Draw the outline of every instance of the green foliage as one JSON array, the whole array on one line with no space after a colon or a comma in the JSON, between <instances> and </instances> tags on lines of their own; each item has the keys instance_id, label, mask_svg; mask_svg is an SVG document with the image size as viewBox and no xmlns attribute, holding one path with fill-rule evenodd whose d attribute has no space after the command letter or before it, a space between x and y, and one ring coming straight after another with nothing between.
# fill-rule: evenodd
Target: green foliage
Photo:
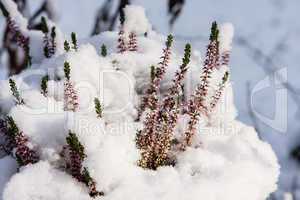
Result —
<instances>
[{"instance_id":1,"label":"green foliage","mask_svg":"<svg viewBox=\"0 0 300 200\"><path fill-rule=\"evenodd\" d=\"M169 34L167 38L166 45L169 49L170 48L173 42L173 37L170 33L170 36Z\"/></svg>"},{"instance_id":2,"label":"green foliage","mask_svg":"<svg viewBox=\"0 0 300 200\"><path fill-rule=\"evenodd\" d=\"M17 158L15 158L19 166L25 166L25 164L22 158L17 154L14 156Z\"/></svg>"},{"instance_id":3,"label":"green foliage","mask_svg":"<svg viewBox=\"0 0 300 200\"><path fill-rule=\"evenodd\" d=\"M153 82L156 74L155 66L153 65L152 64L150 74L151 82Z\"/></svg>"},{"instance_id":4,"label":"green foliage","mask_svg":"<svg viewBox=\"0 0 300 200\"><path fill-rule=\"evenodd\" d=\"M65 40L64 43L64 50L67 52L71 51L70 50L70 46L68 42L68 41Z\"/></svg>"},{"instance_id":5,"label":"green foliage","mask_svg":"<svg viewBox=\"0 0 300 200\"><path fill-rule=\"evenodd\" d=\"M46 19L43 15L41 18L41 29L44 34L47 34L49 31Z\"/></svg>"},{"instance_id":6,"label":"green foliage","mask_svg":"<svg viewBox=\"0 0 300 200\"><path fill-rule=\"evenodd\" d=\"M98 119L99 118L103 117L102 116L102 107L99 99L97 98L94 99L95 109Z\"/></svg>"},{"instance_id":7,"label":"green foliage","mask_svg":"<svg viewBox=\"0 0 300 200\"><path fill-rule=\"evenodd\" d=\"M182 60L184 66L187 66L190 61L191 53L191 45L190 44L186 44L184 52L184 58Z\"/></svg>"},{"instance_id":8,"label":"green foliage","mask_svg":"<svg viewBox=\"0 0 300 200\"><path fill-rule=\"evenodd\" d=\"M47 89L47 83L49 79L49 77L50 76L46 75L42 78L41 83L41 87L42 93L45 97L47 93L48 92Z\"/></svg>"},{"instance_id":9,"label":"green foliage","mask_svg":"<svg viewBox=\"0 0 300 200\"><path fill-rule=\"evenodd\" d=\"M88 186L90 182L94 181L93 180L92 177L91 177L89 172L87 168L85 166L82 173L83 182Z\"/></svg>"},{"instance_id":10,"label":"green foliage","mask_svg":"<svg viewBox=\"0 0 300 200\"><path fill-rule=\"evenodd\" d=\"M125 16L124 12L120 12L120 24L123 25L125 21Z\"/></svg>"},{"instance_id":11,"label":"green foliage","mask_svg":"<svg viewBox=\"0 0 300 200\"><path fill-rule=\"evenodd\" d=\"M104 57L108 56L107 55L107 49L106 45L103 44L101 47L101 55Z\"/></svg>"},{"instance_id":12,"label":"green foliage","mask_svg":"<svg viewBox=\"0 0 300 200\"><path fill-rule=\"evenodd\" d=\"M222 79L222 84L225 84L228 80L229 76L229 72L227 71L226 71Z\"/></svg>"},{"instance_id":13,"label":"green foliage","mask_svg":"<svg viewBox=\"0 0 300 200\"><path fill-rule=\"evenodd\" d=\"M14 120L11 116L7 116L6 119L7 126L8 130L8 134L12 137L14 138L15 136L19 134L19 130Z\"/></svg>"},{"instance_id":14,"label":"green foliage","mask_svg":"<svg viewBox=\"0 0 300 200\"><path fill-rule=\"evenodd\" d=\"M48 55L50 54L49 49L47 45L45 45L43 49L44 51L44 56L47 58L51 57Z\"/></svg>"},{"instance_id":15,"label":"green foliage","mask_svg":"<svg viewBox=\"0 0 300 200\"><path fill-rule=\"evenodd\" d=\"M13 79L9 79L10 88L12 92L12 94L15 98L15 100L16 104L20 105L25 103L23 99L21 97L16 85L15 81Z\"/></svg>"},{"instance_id":16,"label":"green foliage","mask_svg":"<svg viewBox=\"0 0 300 200\"><path fill-rule=\"evenodd\" d=\"M72 151L76 151L74 152L78 153L82 160L85 156L84 149L83 145L81 144L78 138L74 132L73 134L70 130L69 133L69 134L67 138L66 139L67 144L68 144Z\"/></svg>"},{"instance_id":17,"label":"green foliage","mask_svg":"<svg viewBox=\"0 0 300 200\"><path fill-rule=\"evenodd\" d=\"M70 66L69 62L65 61L64 64L64 70L65 76L68 81L70 80Z\"/></svg>"},{"instance_id":18,"label":"green foliage","mask_svg":"<svg viewBox=\"0 0 300 200\"><path fill-rule=\"evenodd\" d=\"M219 31L218 26L216 21L215 20L212 24L211 28L210 41L218 41Z\"/></svg>"},{"instance_id":19,"label":"green foliage","mask_svg":"<svg viewBox=\"0 0 300 200\"><path fill-rule=\"evenodd\" d=\"M76 34L73 32L71 34L72 46L73 44L72 48L77 51L78 47Z\"/></svg>"},{"instance_id":20,"label":"green foliage","mask_svg":"<svg viewBox=\"0 0 300 200\"><path fill-rule=\"evenodd\" d=\"M51 31L51 35L52 41L54 41L56 37L56 27L54 27L56 26L52 27Z\"/></svg>"}]
</instances>

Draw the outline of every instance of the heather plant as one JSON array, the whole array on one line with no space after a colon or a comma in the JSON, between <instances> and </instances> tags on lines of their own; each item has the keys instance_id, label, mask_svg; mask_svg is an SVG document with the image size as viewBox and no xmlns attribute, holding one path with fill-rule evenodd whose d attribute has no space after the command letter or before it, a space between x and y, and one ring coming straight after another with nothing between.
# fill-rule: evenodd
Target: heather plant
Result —
<instances>
[{"instance_id":1,"label":"heather plant","mask_svg":"<svg viewBox=\"0 0 300 200\"><path fill-rule=\"evenodd\" d=\"M145 168L155 169L160 166L174 164L174 160L170 158L171 142L173 138L173 131L176 125L178 117L180 110L180 106L178 102L179 96L181 95L181 91L185 75L187 71L187 67L190 61L191 49L190 44L186 44L185 49L184 57L182 60L182 64L179 69L176 73L174 78L173 83L167 95L163 100L161 104L156 105L155 109L151 110L146 119L144 123L144 129L140 131L137 137L137 144L141 151L142 157L138 164L142 167ZM158 76L162 78L162 73L166 72L155 73L153 80L155 80ZM163 61L161 62L162 66L167 66L166 61L167 56L165 55ZM170 36L166 44L167 48L170 47ZM164 51L167 55L169 51Z\"/></svg>"},{"instance_id":2,"label":"heather plant","mask_svg":"<svg viewBox=\"0 0 300 200\"><path fill-rule=\"evenodd\" d=\"M1 120L1 133L2 133L4 137L4 141L1 145L2 149L3 150L9 155L13 156L13 157L18 163L20 167L23 166L30 164L33 164L39 161L39 157L37 152L28 145L29 144L29 140L27 136L21 131L19 129L16 124L14 120L11 116L7 116L5 120Z\"/></svg>"},{"instance_id":3,"label":"heather plant","mask_svg":"<svg viewBox=\"0 0 300 200\"><path fill-rule=\"evenodd\" d=\"M191 146L193 137L196 133L196 126L201 115L206 116L208 115L208 109L206 105L207 98L209 87L211 75L214 70L216 70L219 65L219 43L218 38L219 32L218 27L216 22L212 23L210 38L210 42L207 48L206 57L204 63L203 71L201 77L200 76L201 82L197 87L195 92L188 104L187 113L188 111L189 118L187 130L185 131L184 136L183 142L181 148L184 149L188 146Z\"/></svg>"},{"instance_id":4,"label":"heather plant","mask_svg":"<svg viewBox=\"0 0 300 200\"><path fill-rule=\"evenodd\" d=\"M70 64L67 62L65 62L64 65L64 69L66 80L64 84L64 110L67 111L73 111L73 112L77 111L79 105L78 102L78 98L76 90L74 88L73 84L70 79Z\"/></svg>"},{"instance_id":5,"label":"heather plant","mask_svg":"<svg viewBox=\"0 0 300 200\"><path fill-rule=\"evenodd\" d=\"M108 56L107 55L107 48L105 44L104 43L101 47L101 55L104 57Z\"/></svg>"},{"instance_id":6,"label":"heather plant","mask_svg":"<svg viewBox=\"0 0 300 200\"><path fill-rule=\"evenodd\" d=\"M67 52L71 51L70 50L70 45L68 41L66 39L64 42L64 50Z\"/></svg>"},{"instance_id":7,"label":"heather plant","mask_svg":"<svg viewBox=\"0 0 300 200\"><path fill-rule=\"evenodd\" d=\"M102 109L100 101L98 98L95 98L94 101L95 107L95 111L97 115L98 118L102 118Z\"/></svg>"},{"instance_id":8,"label":"heather plant","mask_svg":"<svg viewBox=\"0 0 300 200\"><path fill-rule=\"evenodd\" d=\"M49 77L50 76L46 75L42 77L41 82L41 93L46 97L48 92L48 88L47 84L49 80Z\"/></svg>"},{"instance_id":9,"label":"heather plant","mask_svg":"<svg viewBox=\"0 0 300 200\"><path fill-rule=\"evenodd\" d=\"M13 79L9 79L9 83L12 94L13 95L15 99L15 103L18 105L20 105L25 104L25 103L22 97L21 96L19 91L14 80Z\"/></svg>"},{"instance_id":10,"label":"heather plant","mask_svg":"<svg viewBox=\"0 0 300 200\"><path fill-rule=\"evenodd\" d=\"M265 197L275 189L279 171L276 158L270 147L258 139L254 130L237 121L235 117L233 100L225 101L222 95L231 87L229 83L229 71L228 66L233 30L232 26L218 28L215 22L212 26L206 55L203 65L190 44L185 44L183 56L179 43L173 46L173 36L169 35L165 43L161 41L162 36L153 31L147 19L143 8L136 6L128 6L121 17L119 35L113 32L77 41L76 34L72 32L70 43L60 34L58 26L46 27L48 45L56 47L56 55L47 60L42 52L33 51L34 68L26 70L26 73L41 70L42 74L32 77L25 77L23 73L0 83L6 88L11 87L12 96L7 89L0 90L0 96L5 98L0 104L4 116L13 116L0 120L1 150L10 155L0 159L1 167L0 175L9 174L14 170L19 171L6 181L2 200L30 199L35 196L38 200L56 198L60 200L113 199L145 199L154 200L171 199L176 200L202 198L207 199L212 190L217 198L225 195L230 200ZM225 130L226 140L222 137L207 137L207 133L221 130L223 124L233 126L234 130ZM33 41L43 41L44 35L34 34L21 26L30 38L34 36ZM215 107L229 104L230 112L222 113ZM55 105L48 110L40 115L35 115L37 109ZM258 179L251 174L264 175L268 170L268 178ZM14 79L23 84L21 96ZM193 95L189 96L187 88L195 88ZM242 168L250 164L255 161L255 168ZM14 3L10 0L3 0L11 8ZM92 110L84 106L91 99ZM89 83L93 88L82 87L81 83ZM242 194L246 196L235 195L237 186ZM14 167L15 161L21 166L27 166L18 170L18 166ZM114 71L103 76L98 75L108 71ZM156 54L163 49L160 59ZM217 119L214 124L208 121ZM99 53L99 44L104 44L101 48ZM40 44L39 49L43 48L44 44ZM118 48L112 47L118 43ZM133 84L127 86L128 81ZM226 187L220 187L220 183Z\"/></svg>"},{"instance_id":11,"label":"heather plant","mask_svg":"<svg viewBox=\"0 0 300 200\"><path fill-rule=\"evenodd\" d=\"M83 166L83 162L86 157L84 147L80 142L76 134L69 131L69 133L67 137L66 136L66 141L67 145L64 146L61 154L63 157L65 161L66 165L65 167L67 171L68 172L78 181L83 183L88 187L89 191L89 195L94 198L100 195L103 195L103 192L98 192L96 188L96 183L90 175L90 174L87 168Z\"/></svg>"},{"instance_id":12,"label":"heather plant","mask_svg":"<svg viewBox=\"0 0 300 200\"><path fill-rule=\"evenodd\" d=\"M150 76L151 80L151 83L149 87L146 92L146 94L143 98L139 109L138 118L140 117L147 108L149 108L152 110L156 109L158 99L157 98L159 86L162 79L166 71L166 69L169 63L171 54L171 48L173 41L173 36L169 35L165 44L166 46L163 50L163 54L161 58L161 61L159 62L157 67L153 66L151 66L151 72Z\"/></svg>"},{"instance_id":13,"label":"heather plant","mask_svg":"<svg viewBox=\"0 0 300 200\"><path fill-rule=\"evenodd\" d=\"M18 46L22 48L25 56L25 65L26 63L29 67L31 64L31 60L29 42L29 37L25 36L20 30L18 26L14 20L8 14L6 18L7 22L8 31L12 36L12 40L15 41Z\"/></svg>"},{"instance_id":14,"label":"heather plant","mask_svg":"<svg viewBox=\"0 0 300 200\"><path fill-rule=\"evenodd\" d=\"M173 39L170 35L166 43L166 47L163 52L162 60L157 68L151 67L151 76L150 87L147 91L147 96L144 98L140 108L140 115L148 106L150 110L146 115L143 129L139 131L136 139L138 148L141 150L141 158L138 163L141 167L151 169L156 169L160 166L167 165L174 165L176 162L176 153L170 151L176 149L184 150L189 146L191 146L197 129L196 127L200 117L208 117L210 110L214 109L220 99L229 76L229 72L225 72L224 76L215 93L210 99L208 96L208 90L210 90L210 81L212 72L218 69L219 65L219 44L218 37L219 31L216 21L211 26L210 42L207 48L206 58L201 76L201 81L197 87L194 94L190 99L187 106L180 102L181 97L183 93L185 75L188 69L188 65L190 61L191 51L191 47L188 43L185 47L184 56L182 60L182 64L176 72L169 91L160 104L158 96L159 84L164 75L170 59L170 49ZM188 116L188 124L180 140L174 143L174 129L178 122L179 115L182 114L181 111L185 111ZM228 64L229 53L227 52L222 58L222 64ZM210 107L207 107L207 102L209 102ZM171 146L175 144L174 148Z\"/></svg>"},{"instance_id":15,"label":"heather plant","mask_svg":"<svg viewBox=\"0 0 300 200\"><path fill-rule=\"evenodd\" d=\"M72 32L71 34L72 48L73 49L76 51L78 50L77 38L76 33Z\"/></svg>"},{"instance_id":16,"label":"heather plant","mask_svg":"<svg viewBox=\"0 0 300 200\"><path fill-rule=\"evenodd\" d=\"M51 57L55 54L56 48L56 30L55 26L52 27L50 31L49 30L49 29L46 18L44 17L42 17L41 20L41 29L44 35L43 41L44 43L44 55L46 58L50 58Z\"/></svg>"},{"instance_id":17,"label":"heather plant","mask_svg":"<svg viewBox=\"0 0 300 200\"><path fill-rule=\"evenodd\" d=\"M138 50L137 41L137 35L133 32L132 31L129 35L128 50L134 52L136 52Z\"/></svg>"}]
</instances>

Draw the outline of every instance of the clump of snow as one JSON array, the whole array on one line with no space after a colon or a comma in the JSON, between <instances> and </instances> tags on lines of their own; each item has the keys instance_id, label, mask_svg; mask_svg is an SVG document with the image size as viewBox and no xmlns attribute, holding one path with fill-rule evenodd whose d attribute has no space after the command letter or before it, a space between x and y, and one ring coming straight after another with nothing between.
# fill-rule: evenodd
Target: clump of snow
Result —
<instances>
[{"instance_id":1,"label":"clump of snow","mask_svg":"<svg viewBox=\"0 0 300 200\"><path fill-rule=\"evenodd\" d=\"M21 31L27 31L28 21L27 19L22 16L18 10L17 6L13 1L9 0L2 0L2 2L4 6L9 13L10 17L16 22Z\"/></svg>"},{"instance_id":2,"label":"clump of snow","mask_svg":"<svg viewBox=\"0 0 300 200\"><path fill-rule=\"evenodd\" d=\"M124 9L125 18L124 27L124 31L127 33L133 32L138 35L146 33L151 27L146 16L144 8L140 6L132 5L127 5Z\"/></svg>"},{"instance_id":3,"label":"clump of snow","mask_svg":"<svg viewBox=\"0 0 300 200\"><path fill-rule=\"evenodd\" d=\"M13 162L6 157L0 160L0 166L4 166L6 174L15 173L11 178L8 176L2 180L0 186L6 184L2 200L53 200L81 200L90 199L86 186L65 172L62 166L62 159L60 154L69 130L75 132L85 149L86 157L82 165L88 168L91 176L97 184L97 191L104 191L104 196L95 199L114 200L134 199L153 200L195 200L200 198L207 200L262 200L267 198L270 193L276 190L279 171L279 166L276 157L269 144L260 140L254 129L241 123L236 119L237 113L234 104L232 86L228 84L217 108L210 119L201 119L198 125L195 141L200 146L191 148L177 155L177 165L160 167L155 171L143 169L136 164L141 155L135 141L136 133L144 125L136 120L138 103L149 84L150 66L158 63L165 41L165 37L154 32L150 32L147 37L139 34L148 30L149 25L142 8L133 6L125 8L127 31L135 31L138 35L139 52L116 53L118 34L114 32L108 32L80 41L78 51L60 52L54 57L35 62L32 67L13 77L24 100L25 105L14 105L7 80L1 80L0 105L8 116L12 116L20 130L28 137L31 144L37 149L41 159L38 163L21 168L18 173L8 170ZM70 62L70 80L78 94L79 111L75 112L63 111L64 72L64 61ZM190 95L199 81L202 63L198 56L192 56L187 77L185 81L185 92ZM163 82L162 90L163 96L182 60L182 49L173 48L169 66ZM230 47L233 34L232 25L224 25L220 33L220 41L226 51ZM223 66L213 73L211 81L212 88L216 89L224 72L228 70L227 66ZM40 82L45 73L49 75L48 90L47 96L41 95ZM93 101L96 96L100 100L103 111L103 118L97 118ZM176 135L181 133L188 120L183 115L176 129ZM100 43L105 43L109 52L106 57L100 56L99 47Z\"/></svg>"},{"instance_id":4,"label":"clump of snow","mask_svg":"<svg viewBox=\"0 0 300 200\"><path fill-rule=\"evenodd\" d=\"M0 199L2 196L2 194L6 184L10 179L12 175L14 175L17 171L17 162L12 158L8 156L5 157L0 159Z\"/></svg>"},{"instance_id":5,"label":"clump of snow","mask_svg":"<svg viewBox=\"0 0 300 200\"><path fill-rule=\"evenodd\" d=\"M234 34L234 26L230 23L225 23L221 25L220 30L219 41L220 39L220 51L221 53L225 51L231 51L232 47L232 41Z\"/></svg>"}]
</instances>

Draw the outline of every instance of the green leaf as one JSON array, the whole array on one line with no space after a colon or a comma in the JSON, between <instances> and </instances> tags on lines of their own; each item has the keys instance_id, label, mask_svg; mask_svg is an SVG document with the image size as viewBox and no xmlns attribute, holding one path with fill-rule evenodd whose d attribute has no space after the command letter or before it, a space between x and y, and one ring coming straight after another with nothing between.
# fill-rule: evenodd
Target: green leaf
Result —
<instances>
[{"instance_id":1,"label":"green leaf","mask_svg":"<svg viewBox=\"0 0 300 200\"><path fill-rule=\"evenodd\" d=\"M83 145L81 144L78 138L74 132L73 134L70 130L69 133L69 134L67 138L66 139L67 143L71 149L72 150L78 153L82 160L85 156L84 149Z\"/></svg>"},{"instance_id":2,"label":"green leaf","mask_svg":"<svg viewBox=\"0 0 300 200\"><path fill-rule=\"evenodd\" d=\"M46 76L42 77L41 83L41 87L42 93L45 97L47 93L48 93L47 88L47 83L49 79L49 76L48 75L44 75Z\"/></svg>"},{"instance_id":3,"label":"green leaf","mask_svg":"<svg viewBox=\"0 0 300 200\"><path fill-rule=\"evenodd\" d=\"M95 109L96 113L98 118L102 118L102 107L99 99L97 98L94 99Z\"/></svg>"},{"instance_id":4,"label":"green leaf","mask_svg":"<svg viewBox=\"0 0 300 200\"><path fill-rule=\"evenodd\" d=\"M103 44L101 47L101 55L104 57L108 56L107 55L107 47Z\"/></svg>"},{"instance_id":5,"label":"green leaf","mask_svg":"<svg viewBox=\"0 0 300 200\"><path fill-rule=\"evenodd\" d=\"M170 33L170 36L169 34L167 38L166 45L169 49L170 48L173 42L173 37Z\"/></svg>"},{"instance_id":6,"label":"green leaf","mask_svg":"<svg viewBox=\"0 0 300 200\"><path fill-rule=\"evenodd\" d=\"M41 29L44 34L47 34L49 31L46 19L43 15L41 18Z\"/></svg>"},{"instance_id":7,"label":"green leaf","mask_svg":"<svg viewBox=\"0 0 300 200\"><path fill-rule=\"evenodd\" d=\"M9 79L10 88L12 92L12 94L15 98L16 105L17 104L19 105L24 104L24 101L21 97L16 85L15 81L13 79Z\"/></svg>"},{"instance_id":8,"label":"green leaf","mask_svg":"<svg viewBox=\"0 0 300 200\"><path fill-rule=\"evenodd\" d=\"M72 48L77 51L78 47L76 34L73 32L71 34L72 46L73 44Z\"/></svg>"},{"instance_id":9,"label":"green leaf","mask_svg":"<svg viewBox=\"0 0 300 200\"><path fill-rule=\"evenodd\" d=\"M70 80L70 65L66 60L64 63L64 70L65 76L68 81Z\"/></svg>"},{"instance_id":10,"label":"green leaf","mask_svg":"<svg viewBox=\"0 0 300 200\"><path fill-rule=\"evenodd\" d=\"M68 41L65 40L64 43L64 50L67 52L71 51L70 50L70 46L68 42Z\"/></svg>"}]
</instances>

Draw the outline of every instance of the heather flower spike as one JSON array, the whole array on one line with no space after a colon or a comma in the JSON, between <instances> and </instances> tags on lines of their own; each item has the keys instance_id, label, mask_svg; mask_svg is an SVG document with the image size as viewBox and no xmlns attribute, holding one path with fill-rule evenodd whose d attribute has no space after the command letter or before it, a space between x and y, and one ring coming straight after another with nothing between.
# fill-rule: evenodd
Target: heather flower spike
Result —
<instances>
[{"instance_id":1,"label":"heather flower spike","mask_svg":"<svg viewBox=\"0 0 300 200\"><path fill-rule=\"evenodd\" d=\"M159 156L161 160L165 163L168 161L173 160L169 156L169 152L171 148L171 145L173 137L173 132L178 120L178 117L180 113L180 105L178 100L182 92L184 78L188 68L187 67L190 61L191 51L191 45L186 43L184 56L182 60L182 64L177 72L176 72L172 87L169 89L169 93L164 99L162 105L160 109L159 116L160 120L156 124L157 129L161 132L160 139L160 152L161 152Z\"/></svg>"},{"instance_id":2,"label":"heather flower spike","mask_svg":"<svg viewBox=\"0 0 300 200\"><path fill-rule=\"evenodd\" d=\"M50 58L51 56L55 54L56 48L56 40L55 42L56 37L56 33L55 29L57 28L53 27L51 28L51 32L50 30L49 32L49 28L45 17L42 17L41 20L41 29L44 34L44 54L46 58ZM49 33L50 31L50 36L49 38Z\"/></svg>"},{"instance_id":3,"label":"heather flower spike","mask_svg":"<svg viewBox=\"0 0 300 200\"><path fill-rule=\"evenodd\" d=\"M15 81L13 79L9 79L10 88L13 96L14 96L16 104L20 105L25 104L25 103L20 94L17 88Z\"/></svg>"},{"instance_id":4,"label":"heather flower spike","mask_svg":"<svg viewBox=\"0 0 300 200\"><path fill-rule=\"evenodd\" d=\"M227 70L224 74L223 79L222 77L222 81L219 86L219 87L216 91L212 98L212 101L210 103L210 110L212 111L216 106L220 100L221 97L225 88L227 82L229 78L229 73Z\"/></svg>"},{"instance_id":5,"label":"heather flower spike","mask_svg":"<svg viewBox=\"0 0 300 200\"><path fill-rule=\"evenodd\" d=\"M73 31L71 34L72 46L73 44L72 48L76 51L78 50L77 38L75 33Z\"/></svg>"},{"instance_id":6,"label":"heather flower spike","mask_svg":"<svg viewBox=\"0 0 300 200\"><path fill-rule=\"evenodd\" d=\"M28 139L19 129L16 124L14 120L11 116L7 116L5 123L6 125L5 132L5 141L4 148L5 152L11 155L15 158L19 165L20 166L24 166L28 164L33 164L39 161L39 157L37 153L37 152L32 149L28 147Z\"/></svg>"},{"instance_id":7,"label":"heather flower spike","mask_svg":"<svg viewBox=\"0 0 300 200\"><path fill-rule=\"evenodd\" d=\"M25 64L29 66L31 65L31 60L30 51L29 42L30 38L22 33L20 29L14 20L8 16L7 19L7 25L9 33L11 33L12 36L15 40L18 46L22 48L24 52L25 56Z\"/></svg>"},{"instance_id":8,"label":"heather flower spike","mask_svg":"<svg viewBox=\"0 0 300 200\"><path fill-rule=\"evenodd\" d=\"M134 52L136 52L138 50L137 41L137 35L133 32L132 31L129 35L129 39L128 50Z\"/></svg>"},{"instance_id":9,"label":"heather flower spike","mask_svg":"<svg viewBox=\"0 0 300 200\"><path fill-rule=\"evenodd\" d=\"M69 133L66 139L67 144L68 145L64 147L63 151L63 155L66 160L67 168L72 176L78 180L78 181L83 183L88 187L89 191L89 195L94 198L94 197L98 196L103 195L103 192L98 192L96 188L96 183L92 178L87 168L82 165L83 162L86 157L83 145L80 142L76 134L69 131Z\"/></svg>"},{"instance_id":10,"label":"heather flower spike","mask_svg":"<svg viewBox=\"0 0 300 200\"><path fill-rule=\"evenodd\" d=\"M185 130L183 142L181 145L181 149L184 150L188 146L192 146L192 140L196 132L196 126L198 122L200 115L208 115L208 109L205 103L207 98L209 87L209 83L211 76L213 70L217 69L219 62L219 43L218 38L219 32L216 21L212 23L210 38L210 42L207 48L206 57L204 63L203 71L201 77L201 82L197 87L192 99L189 101L188 108L188 114L190 118L188 122L188 126L186 132Z\"/></svg>"},{"instance_id":11,"label":"heather flower spike","mask_svg":"<svg viewBox=\"0 0 300 200\"><path fill-rule=\"evenodd\" d=\"M155 67L153 64L150 68L151 72L150 70L150 75L151 85L153 83L155 76Z\"/></svg>"},{"instance_id":12,"label":"heather flower spike","mask_svg":"<svg viewBox=\"0 0 300 200\"><path fill-rule=\"evenodd\" d=\"M97 115L98 118L102 118L102 107L99 99L97 98L95 98L94 101L95 107L95 111Z\"/></svg>"},{"instance_id":13,"label":"heather flower spike","mask_svg":"<svg viewBox=\"0 0 300 200\"><path fill-rule=\"evenodd\" d=\"M117 52L121 53L125 53L123 52L127 51L127 46L125 40L125 34L123 29L123 25L121 25L118 35L119 35L118 42L118 47L119 51Z\"/></svg>"},{"instance_id":14,"label":"heather flower spike","mask_svg":"<svg viewBox=\"0 0 300 200\"><path fill-rule=\"evenodd\" d=\"M218 40L219 35L219 31L218 26L216 21L215 20L212 24L211 28L210 41L214 41Z\"/></svg>"},{"instance_id":15,"label":"heather flower spike","mask_svg":"<svg viewBox=\"0 0 300 200\"><path fill-rule=\"evenodd\" d=\"M7 124L7 132L11 137L15 137L19 132L19 130L14 120L11 116L7 116L6 120Z\"/></svg>"},{"instance_id":16,"label":"heather flower spike","mask_svg":"<svg viewBox=\"0 0 300 200\"><path fill-rule=\"evenodd\" d=\"M64 71L66 79L66 80L64 84L64 110L67 111L73 111L73 112L77 111L79 106L77 93L75 89L74 88L73 84L70 80L70 64L67 62L65 62L64 65Z\"/></svg>"},{"instance_id":17,"label":"heather flower spike","mask_svg":"<svg viewBox=\"0 0 300 200\"><path fill-rule=\"evenodd\" d=\"M171 145L173 136L173 131L176 125L179 113L179 109L177 101L184 78L187 71L187 66L190 61L191 47L188 43L185 48L185 52L181 67L176 73L175 79L173 81L173 86L169 90L167 97L163 101L161 106L159 106L157 100L156 100L151 112L148 114L146 119L144 123L145 128L138 133L137 140L137 144L141 151L141 158L138 163L141 167L151 169L157 169L157 167L165 165L174 165L174 160L170 156ZM162 76L165 72L164 67L168 65L170 53L170 49L173 39L170 35L166 43L166 48L164 51L164 56L162 56L163 61L159 65L161 71L160 73L154 72L154 67L151 68L151 79L153 79L152 84L157 84L157 78L161 80ZM159 83L156 87L152 95L155 94L155 96L151 96L156 98L157 91L159 86Z\"/></svg>"},{"instance_id":18,"label":"heather flower spike","mask_svg":"<svg viewBox=\"0 0 300 200\"><path fill-rule=\"evenodd\" d=\"M49 76L48 75L44 75L46 76L42 77L41 84L41 93L45 96L47 96L48 91L47 84L49 80Z\"/></svg>"},{"instance_id":19,"label":"heather flower spike","mask_svg":"<svg viewBox=\"0 0 300 200\"><path fill-rule=\"evenodd\" d=\"M167 40L165 44L166 46L163 50L163 55L161 56L161 60L158 65L159 66L151 68L151 78L152 80L150 86L147 90L146 92L146 96L142 99L142 102L139 110L138 117L139 118L146 109L149 108L153 110L157 105L157 95L160 83L166 71L166 68L169 64L171 53L171 48L173 41L173 37L172 35L168 35Z\"/></svg>"}]
</instances>

